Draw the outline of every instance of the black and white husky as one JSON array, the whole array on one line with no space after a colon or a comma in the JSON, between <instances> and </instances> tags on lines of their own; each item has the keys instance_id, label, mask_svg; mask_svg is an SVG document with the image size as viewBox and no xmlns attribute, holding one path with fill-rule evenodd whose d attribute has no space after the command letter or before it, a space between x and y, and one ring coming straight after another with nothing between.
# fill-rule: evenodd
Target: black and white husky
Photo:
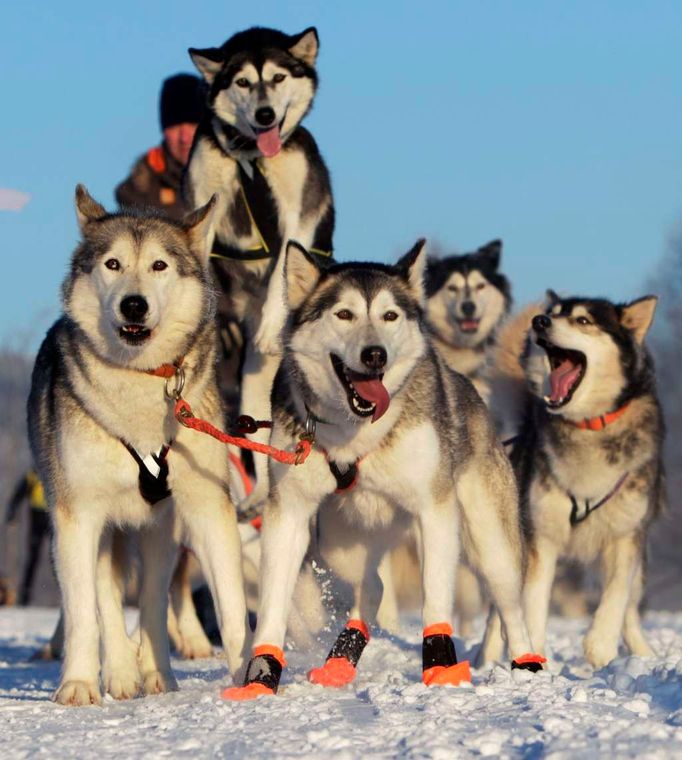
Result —
<instances>
[{"instance_id":1,"label":"black and white husky","mask_svg":"<svg viewBox=\"0 0 682 760\"><path fill-rule=\"evenodd\" d=\"M218 315L234 315L241 322L247 339L240 408L258 419L269 419L269 394L279 360L271 357L280 354L281 325L274 323L280 312L282 273L273 279L266 297L270 277L284 242L294 238L319 257L331 257L334 213L329 174L312 135L299 124L311 108L318 82L315 66L319 43L314 27L292 36L271 29L254 28L236 34L218 48L190 49L190 56L209 86L207 113L198 128L188 168L186 190L191 206L203 204L215 193L219 193L212 257L215 272L224 295ZM264 457L256 456L257 485L251 499L255 503L267 494L267 469Z\"/></svg>"},{"instance_id":2,"label":"black and white husky","mask_svg":"<svg viewBox=\"0 0 682 760\"><path fill-rule=\"evenodd\" d=\"M212 201L180 222L137 212L109 214L79 185L75 200L82 236L63 287L64 314L50 329L36 360L28 406L29 435L32 451L45 489L55 530L54 555L65 619L65 651L61 681L54 698L61 704L84 705L101 702L100 675L104 691L119 699L177 689L170 665L167 626L168 589L180 542L191 547L199 559L219 612L222 638L233 675L242 668L247 629L239 537L234 507L228 495L228 460L224 446L179 424L174 417L173 392L181 391L198 415L220 426L224 417L216 383L216 339L213 290L208 264ZM138 529L142 568L139 648L126 634L122 609L122 593L112 566L112 535L114 526Z\"/></svg>"},{"instance_id":3,"label":"black and white husky","mask_svg":"<svg viewBox=\"0 0 682 760\"><path fill-rule=\"evenodd\" d=\"M494 341L497 328L508 313L512 303L510 282L499 270L502 247L501 240L493 240L472 253L430 260L427 269L426 282L428 302L427 315L435 335L435 344L448 366L470 379L486 403L489 397L489 389L485 374L487 356Z\"/></svg>"},{"instance_id":4,"label":"black and white husky","mask_svg":"<svg viewBox=\"0 0 682 760\"><path fill-rule=\"evenodd\" d=\"M423 593L423 680L428 684L456 683L467 678L468 664L457 663L450 626L459 543L464 542L502 612L512 658L521 658L532 649L521 610L522 551L517 496L510 464L496 438L487 410L471 384L446 366L430 342L423 312L425 305L423 275L426 257L422 240L395 266L343 263L325 268L294 242L288 246L285 271L287 326L284 338L285 355L273 389L273 445L292 450L302 434L313 439L313 452L302 466L271 465L271 488L264 514L258 623L245 687L227 690L225 697L240 699L276 692L284 663L282 648L294 585L308 544L310 519L328 499L350 525L369 528L380 525L387 534L394 524L401 540L406 522L416 518L420 529ZM339 534L340 550L356 551L355 601L348 624L337 640L324 666L310 672L311 681L336 686L351 681L381 600L381 583L377 570L386 547L368 535L364 547L348 540Z\"/></svg>"},{"instance_id":5,"label":"black and white husky","mask_svg":"<svg viewBox=\"0 0 682 760\"><path fill-rule=\"evenodd\" d=\"M656 393L652 361L643 342L654 317L656 299L652 295L624 305L600 299L560 298L550 290L546 310L533 316L524 355L518 370L528 389L524 405L516 411L521 434L511 456L521 488L522 508L528 530L528 564L525 592L526 617L534 646L543 651L549 602L557 561L566 556L587 564L599 560L603 576L603 592L584 644L586 658L595 667L602 667L617 656L621 633L631 653L642 656L653 654L643 635L638 609L643 593L647 530L665 502L661 453L664 426ZM507 388L514 368L508 363L503 379Z\"/></svg>"}]
</instances>

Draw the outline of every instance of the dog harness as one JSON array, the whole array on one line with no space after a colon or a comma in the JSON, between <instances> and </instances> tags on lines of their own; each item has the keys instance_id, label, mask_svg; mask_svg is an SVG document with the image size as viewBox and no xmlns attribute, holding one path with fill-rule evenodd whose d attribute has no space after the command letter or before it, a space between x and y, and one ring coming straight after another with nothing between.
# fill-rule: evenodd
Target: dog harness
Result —
<instances>
[{"instance_id":1,"label":"dog harness","mask_svg":"<svg viewBox=\"0 0 682 760\"><path fill-rule=\"evenodd\" d=\"M259 159L249 162L237 160L240 194L253 229L261 243L246 250L241 250L215 239L211 257L233 260L252 261L267 259L277 255L281 249L284 241L280 232L278 208L266 176L266 167ZM332 253L331 230L328 225L319 225L309 252L324 259L331 259Z\"/></svg>"},{"instance_id":2,"label":"dog harness","mask_svg":"<svg viewBox=\"0 0 682 760\"><path fill-rule=\"evenodd\" d=\"M629 472L626 471L618 480L608 493L594 505L590 505L589 499L584 501L584 511L580 515L578 501L574 495L568 492L568 495L571 501L572 507L570 518L570 524L573 527L583 522L595 511L606 504L619 492L629 475Z\"/></svg>"}]
</instances>

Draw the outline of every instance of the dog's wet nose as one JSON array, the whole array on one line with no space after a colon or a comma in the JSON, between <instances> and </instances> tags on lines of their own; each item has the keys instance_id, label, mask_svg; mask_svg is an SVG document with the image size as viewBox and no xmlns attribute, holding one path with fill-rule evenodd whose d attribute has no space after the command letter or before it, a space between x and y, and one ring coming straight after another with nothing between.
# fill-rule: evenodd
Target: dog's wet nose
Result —
<instances>
[{"instance_id":1,"label":"dog's wet nose","mask_svg":"<svg viewBox=\"0 0 682 760\"><path fill-rule=\"evenodd\" d=\"M121 302L120 307L121 313L124 317L132 322L138 322L143 320L148 310L148 304L145 298L141 295L133 295L125 297Z\"/></svg>"},{"instance_id":2,"label":"dog's wet nose","mask_svg":"<svg viewBox=\"0 0 682 760\"><path fill-rule=\"evenodd\" d=\"M551 318L549 316L541 314L542 315L536 315L532 320L532 325L533 329L537 332L544 332L551 326L552 322Z\"/></svg>"},{"instance_id":3,"label":"dog's wet nose","mask_svg":"<svg viewBox=\"0 0 682 760\"><path fill-rule=\"evenodd\" d=\"M272 125L275 119L275 112L273 108L269 107L262 107L257 109L255 113L255 117L258 124L265 127Z\"/></svg>"},{"instance_id":4,"label":"dog's wet nose","mask_svg":"<svg viewBox=\"0 0 682 760\"><path fill-rule=\"evenodd\" d=\"M372 370L376 371L381 369L386 365L387 359L387 351L381 346L366 346L361 352L361 360L365 366Z\"/></svg>"},{"instance_id":5,"label":"dog's wet nose","mask_svg":"<svg viewBox=\"0 0 682 760\"><path fill-rule=\"evenodd\" d=\"M476 306L472 301L466 301L462 303L461 308L462 314L466 317L471 317L475 314Z\"/></svg>"}]
</instances>

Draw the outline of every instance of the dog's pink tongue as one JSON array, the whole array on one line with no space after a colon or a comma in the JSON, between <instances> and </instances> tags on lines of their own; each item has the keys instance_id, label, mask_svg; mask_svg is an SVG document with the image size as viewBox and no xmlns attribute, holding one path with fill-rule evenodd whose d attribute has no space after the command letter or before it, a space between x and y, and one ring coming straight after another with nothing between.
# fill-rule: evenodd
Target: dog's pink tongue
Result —
<instances>
[{"instance_id":1,"label":"dog's pink tongue","mask_svg":"<svg viewBox=\"0 0 682 760\"><path fill-rule=\"evenodd\" d=\"M559 366L550 373L550 377L551 393L550 398L552 402L557 403L566 397L571 388L578 378L581 370L580 366L565 358Z\"/></svg>"},{"instance_id":2,"label":"dog's pink tongue","mask_svg":"<svg viewBox=\"0 0 682 760\"><path fill-rule=\"evenodd\" d=\"M352 382L355 390L364 400L375 404L375 409L372 418L372 422L376 422L388 409L390 402L390 397L386 389L380 379L376 378L358 379L354 378Z\"/></svg>"},{"instance_id":3,"label":"dog's pink tongue","mask_svg":"<svg viewBox=\"0 0 682 760\"><path fill-rule=\"evenodd\" d=\"M280 137L280 133L279 126L275 126L270 129L259 133L256 140L258 149L266 157L272 157L278 154L282 145Z\"/></svg>"}]
</instances>

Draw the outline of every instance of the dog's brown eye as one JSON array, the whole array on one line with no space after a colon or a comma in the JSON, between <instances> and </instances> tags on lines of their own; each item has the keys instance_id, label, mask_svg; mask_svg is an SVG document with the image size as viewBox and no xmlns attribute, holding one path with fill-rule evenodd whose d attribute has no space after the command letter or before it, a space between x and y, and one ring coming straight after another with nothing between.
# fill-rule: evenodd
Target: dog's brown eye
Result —
<instances>
[{"instance_id":1,"label":"dog's brown eye","mask_svg":"<svg viewBox=\"0 0 682 760\"><path fill-rule=\"evenodd\" d=\"M583 316L581 316L576 319L577 324L582 325L588 325L592 324L589 319Z\"/></svg>"},{"instance_id":2,"label":"dog's brown eye","mask_svg":"<svg viewBox=\"0 0 682 760\"><path fill-rule=\"evenodd\" d=\"M337 318L347 321L352 320L353 316L352 312L347 309L342 309L336 313Z\"/></svg>"},{"instance_id":3,"label":"dog's brown eye","mask_svg":"<svg viewBox=\"0 0 682 760\"><path fill-rule=\"evenodd\" d=\"M113 258L110 258L112 259L108 259L105 263L105 266L109 269L115 271L119 270L121 267L120 263L117 259Z\"/></svg>"},{"instance_id":4,"label":"dog's brown eye","mask_svg":"<svg viewBox=\"0 0 682 760\"><path fill-rule=\"evenodd\" d=\"M276 84L281 82L285 80L286 77L287 76L281 73L276 73L273 77L272 81Z\"/></svg>"},{"instance_id":5,"label":"dog's brown eye","mask_svg":"<svg viewBox=\"0 0 682 760\"><path fill-rule=\"evenodd\" d=\"M241 88L245 88L249 87L249 82L246 78L242 77L235 81L236 85Z\"/></svg>"},{"instance_id":6,"label":"dog's brown eye","mask_svg":"<svg viewBox=\"0 0 682 760\"><path fill-rule=\"evenodd\" d=\"M458 289L455 285L450 285L446 288L451 292L456 293Z\"/></svg>"},{"instance_id":7,"label":"dog's brown eye","mask_svg":"<svg viewBox=\"0 0 682 760\"><path fill-rule=\"evenodd\" d=\"M477 285L476 290L480 291L481 290L485 288L485 283L481 283Z\"/></svg>"},{"instance_id":8,"label":"dog's brown eye","mask_svg":"<svg viewBox=\"0 0 682 760\"><path fill-rule=\"evenodd\" d=\"M398 319L398 314L394 311L389 310L383 315L383 319L388 322L390 322L394 321Z\"/></svg>"},{"instance_id":9,"label":"dog's brown eye","mask_svg":"<svg viewBox=\"0 0 682 760\"><path fill-rule=\"evenodd\" d=\"M167 264L167 263L161 260L157 260L152 264L152 269L155 271L162 271L166 269L168 265Z\"/></svg>"}]
</instances>

